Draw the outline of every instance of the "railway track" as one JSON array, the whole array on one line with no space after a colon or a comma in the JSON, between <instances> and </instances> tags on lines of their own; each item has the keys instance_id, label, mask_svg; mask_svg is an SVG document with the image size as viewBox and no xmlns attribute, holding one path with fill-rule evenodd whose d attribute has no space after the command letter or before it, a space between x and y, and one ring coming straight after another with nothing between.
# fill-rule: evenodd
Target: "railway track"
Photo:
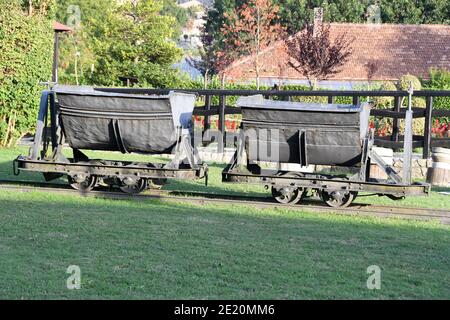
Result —
<instances>
[{"instance_id":1,"label":"railway track","mask_svg":"<svg viewBox=\"0 0 450 320\"><path fill-rule=\"evenodd\" d=\"M344 208L331 208L320 204L316 201L312 200L308 200L296 205L275 203L270 197L263 197L216 194L210 193L173 190L151 190L142 194L132 195L123 193L119 191L112 191L107 188L102 188L85 193L72 189L68 185L51 183L27 181L4 180L0 180L0 190L11 190L21 192L43 191L62 194L76 194L88 197L127 200L131 199L139 201L145 201L151 199L157 199L162 201L177 202L184 202L203 205L204 204L211 204L246 205L262 209L271 208L298 210L305 210L317 212L332 213L344 215L352 215L382 217L386 218L391 217L419 220L437 220L444 224L450 224L450 210L406 207L394 206L370 205L354 203L350 207Z\"/></svg>"}]
</instances>

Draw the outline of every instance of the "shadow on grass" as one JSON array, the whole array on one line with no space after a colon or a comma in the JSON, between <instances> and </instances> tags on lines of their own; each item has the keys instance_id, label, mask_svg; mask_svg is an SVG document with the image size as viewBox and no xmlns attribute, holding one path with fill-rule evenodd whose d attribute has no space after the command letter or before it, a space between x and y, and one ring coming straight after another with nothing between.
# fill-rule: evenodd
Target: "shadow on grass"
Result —
<instances>
[{"instance_id":1,"label":"shadow on grass","mask_svg":"<svg viewBox=\"0 0 450 320\"><path fill-rule=\"evenodd\" d=\"M441 187L433 186L432 189L432 191L437 192L449 192L450 194L450 187Z\"/></svg>"},{"instance_id":2,"label":"shadow on grass","mask_svg":"<svg viewBox=\"0 0 450 320\"><path fill-rule=\"evenodd\" d=\"M374 219L361 219L356 217L318 216L306 213L259 210L248 207L195 206L154 201L117 201L54 195L40 193L24 194L2 193L0 213L0 251L2 255L0 262L0 296L7 298L80 298L257 299L346 298L448 298L449 233L447 227L400 221L381 222ZM66 270L69 265L79 265L82 271L82 290L65 290ZM376 264L382 269L382 290L366 290L367 267ZM28 285L31 278L33 286Z\"/></svg>"}]
</instances>

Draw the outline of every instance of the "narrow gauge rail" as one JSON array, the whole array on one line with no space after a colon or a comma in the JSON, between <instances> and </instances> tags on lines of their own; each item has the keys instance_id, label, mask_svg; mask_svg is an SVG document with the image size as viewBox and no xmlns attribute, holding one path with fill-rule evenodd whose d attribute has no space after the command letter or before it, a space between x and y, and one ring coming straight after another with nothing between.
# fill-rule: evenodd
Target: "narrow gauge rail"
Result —
<instances>
[{"instance_id":1,"label":"narrow gauge rail","mask_svg":"<svg viewBox=\"0 0 450 320\"><path fill-rule=\"evenodd\" d=\"M107 188L86 192L75 190L64 184L40 182L11 180L0 180L0 190L12 190L22 192L30 192L37 191L64 194L73 195L81 195L87 197L112 199L121 200L135 200L142 201L155 199L165 201L193 203L194 204L211 204L247 205L261 209L280 208L292 210L307 210L322 213L334 213L344 215L356 215L389 218L391 217L414 220L435 220L445 224L450 224L450 210L393 206L371 205L353 203L350 207L344 208L332 208L315 201L305 201L300 204L288 204L274 203L270 197L262 197L220 194L175 190L159 190L151 189L150 193L140 194L129 194L113 191Z\"/></svg>"}]
</instances>

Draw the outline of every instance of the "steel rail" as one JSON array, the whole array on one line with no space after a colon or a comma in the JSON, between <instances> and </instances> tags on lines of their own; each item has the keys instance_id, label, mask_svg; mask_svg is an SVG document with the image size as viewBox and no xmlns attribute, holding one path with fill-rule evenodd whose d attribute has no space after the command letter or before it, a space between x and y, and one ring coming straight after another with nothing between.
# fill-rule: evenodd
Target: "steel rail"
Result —
<instances>
[{"instance_id":1,"label":"steel rail","mask_svg":"<svg viewBox=\"0 0 450 320\"><path fill-rule=\"evenodd\" d=\"M198 192L170 190L152 190L148 193L133 195L123 193L116 191L111 191L106 188L102 190L95 190L87 192L82 192L72 189L67 185L50 183L26 181L0 180L0 190L6 190L24 192L42 191L54 193L73 195L79 195L87 197L112 199L123 200L135 200L139 201L152 200L156 200L176 202L186 202L196 204L211 204L244 205L264 209L274 209L307 210L316 212L333 213L344 215L354 215L369 216L387 218L393 217L417 220L437 220L444 224L450 224L450 210L440 209L418 208L396 206L392 207L379 205L353 204L347 208L332 208L322 205L314 204L314 201L306 201L301 204L283 204L275 203L270 197L261 197L217 194Z\"/></svg>"}]
</instances>

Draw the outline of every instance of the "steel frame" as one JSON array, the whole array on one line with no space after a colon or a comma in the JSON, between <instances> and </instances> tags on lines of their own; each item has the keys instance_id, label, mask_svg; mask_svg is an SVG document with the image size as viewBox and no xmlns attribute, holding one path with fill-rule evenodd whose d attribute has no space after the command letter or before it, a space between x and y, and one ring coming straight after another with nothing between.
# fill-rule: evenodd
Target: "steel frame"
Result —
<instances>
[{"instance_id":1,"label":"steel frame","mask_svg":"<svg viewBox=\"0 0 450 320\"><path fill-rule=\"evenodd\" d=\"M49 174L70 175L82 174L87 175L92 175L102 177L114 176L120 178L134 176L139 178L154 179L168 178L181 179L195 179L204 178L207 174L207 168L204 166L199 166L196 168L166 168L161 166L157 167L149 167L147 163L136 163L120 161L107 161L112 164L106 164L98 163L103 160L92 160L92 162L73 162L73 159L69 159L70 163L62 162L55 162L51 160L31 160L25 156L20 156L14 161L15 171L36 171ZM113 163L119 163L122 165L113 165Z\"/></svg>"}]
</instances>

